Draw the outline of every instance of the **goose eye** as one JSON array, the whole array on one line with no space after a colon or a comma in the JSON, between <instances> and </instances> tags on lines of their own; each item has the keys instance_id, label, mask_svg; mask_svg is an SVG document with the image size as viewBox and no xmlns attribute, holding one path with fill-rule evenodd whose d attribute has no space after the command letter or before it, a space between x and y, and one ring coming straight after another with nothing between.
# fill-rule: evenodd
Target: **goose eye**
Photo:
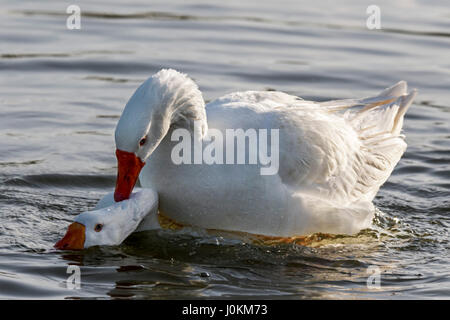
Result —
<instances>
[{"instance_id":1,"label":"goose eye","mask_svg":"<svg viewBox=\"0 0 450 320\"><path fill-rule=\"evenodd\" d=\"M139 144L140 146L144 145L147 139L147 137L142 138L139 142Z\"/></svg>"},{"instance_id":2,"label":"goose eye","mask_svg":"<svg viewBox=\"0 0 450 320\"><path fill-rule=\"evenodd\" d=\"M103 224L96 224L94 229L96 232L100 232L102 230L103 226Z\"/></svg>"}]
</instances>

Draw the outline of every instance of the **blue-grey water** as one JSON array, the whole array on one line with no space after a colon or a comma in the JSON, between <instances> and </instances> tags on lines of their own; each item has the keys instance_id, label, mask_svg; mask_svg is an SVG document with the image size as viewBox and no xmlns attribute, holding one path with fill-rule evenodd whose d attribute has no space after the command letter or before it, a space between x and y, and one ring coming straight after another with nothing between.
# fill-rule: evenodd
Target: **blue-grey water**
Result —
<instances>
[{"instance_id":1,"label":"blue-grey water","mask_svg":"<svg viewBox=\"0 0 450 320\"><path fill-rule=\"evenodd\" d=\"M447 0L357 1L178 1L25 1L3 0L0 5L0 299L122 298L142 299L217 297L224 298L440 299L450 297L449 243L450 181L450 10ZM356 235L326 238L310 246L296 244L264 246L216 237L180 236L167 231L134 234L120 246L95 248L78 252L60 252L52 248L76 214L93 208L97 200L114 187L116 170L113 131L125 103L139 84L162 67L171 67L187 73L198 83L207 101L233 91L276 89L309 99L321 100L370 96L400 80L405 80L420 93L406 116L404 131L409 148L375 200L378 211L373 227ZM81 30L68 30L66 9L71 3L81 7ZM68 265L78 265L81 271L81 289L70 290L66 285ZM381 14L381 29L368 30L366 7L378 4ZM381 271L380 288L367 287L368 269Z\"/></svg>"}]
</instances>

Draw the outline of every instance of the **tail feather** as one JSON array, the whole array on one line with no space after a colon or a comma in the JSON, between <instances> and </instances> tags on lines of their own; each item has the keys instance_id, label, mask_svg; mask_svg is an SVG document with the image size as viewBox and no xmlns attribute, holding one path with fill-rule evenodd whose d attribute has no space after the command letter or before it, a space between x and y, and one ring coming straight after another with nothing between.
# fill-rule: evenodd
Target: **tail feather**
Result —
<instances>
[{"instance_id":1,"label":"tail feather","mask_svg":"<svg viewBox=\"0 0 450 320\"><path fill-rule=\"evenodd\" d=\"M343 116L349 124L353 127L367 152L369 157L373 156L377 159L382 160L387 167L394 167L407 147L401 134L404 116L417 94L416 89L407 94L407 82L401 81L396 84L384 90L376 96L367 98L330 101L320 104L330 112L334 112L345 110Z\"/></svg>"},{"instance_id":2,"label":"tail feather","mask_svg":"<svg viewBox=\"0 0 450 320\"><path fill-rule=\"evenodd\" d=\"M357 132L364 147L363 152L366 165L362 166L364 175L374 177L372 195L374 196L378 189L387 179L405 151L407 146L401 134L404 116L417 94L416 89L406 94L406 82L399 82L399 83L385 90L375 98L391 97L397 95L396 97L386 104L370 105L358 110L347 110L344 116Z\"/></svg>"},{"instance_id":3,"label":"tail feather","mask_svg":"<svg viewBox=\"0 0 450 320\"><path fill-rule=\"evenodd\" d=\"M394 125L392 131L395 134L400 134L400 132L403 126L403 122L404 116L411 105L413 101L417 94L417 89L413 89L408 95L404 95L401 97L401 101L399 101L399 105L400 107L394 120Z\"/></svg>"},{"instance_id":4,"label":"tail feather","mask_svg":"<svg viewBox=\"0 0 450 320\"><path fill-rule=\"evenodd\" d=\"M344 116L351 124L360 135L362 139L367 139L369 136L377 134L389 134L393 137L397 137L400 135L403 124L403 119L405 114L412 103L418 91L414 90L411 93L400 96L388 103L377 105L370 105L358 110L347 110Z\"/></svg>"},{"instance_id":5,"label":"tail feather","mask_svg":"<svg viewBox=\"0 0 450 320\"><path fill-rule=\"evenodd\" d=\"M406 149L407 146L401 134L404 116L417 93L414 89L408 94L406 81L401 81L393 86L384 90L376 96L362 99L331 101L319 104L329 112L336 113L343 110L342 116L345 120L354 130L360 141L356 146L354 155L345 168L335 179L330 179L333 183L329 188L330 194L348 201L372 200L381 185L387 180ZM351 146L355 146L354 141Z\"/></svg>"},{"instance_id":6,"label":"tail feather","mask_svg":"<svg viewBox=\"0 0 450 320\"><path fill-rule=\"evenodd\" d=\"M360 99L355 99L337 100L320 103L321 106L326 108L330 112L336 112L344 110L344 117L354 128L360 135L361 139L365 140L376 135L389 134L394 137L399 136L402 128L404 115L410 106L418 91L414 90L407 94L407 82L401 81L396 84L384 90L376 96Z\"/></svg>"},{"instance_id":7,"label":"tail feather","mask_svg":"<svg viewBox=\"0 0 450 320\"><path fill-rule=\"evenodd\" d=\"M351 108L355 108L362 113L364 111L366 111L378 106L387 104L392 102L396 100L407 93L407 83L404 81L400 81L394 85L390 87L385 89L379 94L377 96L360 99L350 99L336 100L328 101L320 103L321 106L327 108L331 112L343 110L347 110Z\"/></svg>"},{"instance_id":8,"label":"tail feather","mask_svg":"<svg viewBox=\"0 0 450 320\"><path fill-rule=\"evenodd\" d=\"M400 81L394 85L382 91L378 96L385 97L396 97L404 95L407 93L407 82L402 80L403 81Z\"/></svg>"}]
</instances>

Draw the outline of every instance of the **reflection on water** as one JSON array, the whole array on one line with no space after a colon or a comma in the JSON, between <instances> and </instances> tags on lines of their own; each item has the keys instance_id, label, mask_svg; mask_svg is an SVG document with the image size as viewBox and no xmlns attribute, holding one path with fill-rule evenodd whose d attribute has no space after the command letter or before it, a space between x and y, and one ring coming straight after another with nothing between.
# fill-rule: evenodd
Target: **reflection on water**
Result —
<instances>
[{"instance_id":1,"label":"reflection on water","mask_svg":"<svg viewBox=\"0 0 450 320\"><path fill-rule=\"evenodd\" d=\"M118 3L77 1L82 11L82 30L66 30L66 6L58 1L36 2L5 1L0 12L0 151L0 298L185 298L210 297L361 298L449 298L449 217L450 162L449 25L450 12L445 1L402 1L395 4L380 0L382 30L366 30L366 2L354 1L337 6L331 0L318 3L287 1L279 3L229 1L220 5L198 0L193 3L131 0ZM120 246L93 248L79 252L58 252L51 248L77 213L93 208L100 197L114 187L115 167L113 131L123 106L138 84L163 67L171 67L187 73L197 81L207 101L229 92L240 90L280 90L309 99L320 100L368 96L402 79L420 92L406 117L404 129L409 147L393 174L374 200L378 211L372 228L353 236L314 235L307 244L303 242L264 244L217 234L161 230L134 234ZM81 290L67 290L67 265L81 266ZM367 288L368 269L375 265L381 272L381 288L376 290Z\"/></svg>"}]
</instances>

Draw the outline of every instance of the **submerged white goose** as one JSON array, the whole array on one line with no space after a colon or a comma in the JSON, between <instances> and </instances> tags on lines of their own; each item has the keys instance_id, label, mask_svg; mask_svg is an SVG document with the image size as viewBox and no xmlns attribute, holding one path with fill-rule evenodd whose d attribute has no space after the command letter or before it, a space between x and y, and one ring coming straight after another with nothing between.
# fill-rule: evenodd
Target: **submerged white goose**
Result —
<instances>
[{"instance_id":1,"label":"submerged white goose","mask_svg":"<svg viewBox=\"0 0 450 320\"><path fill-rule=\"evenodd\" d=\"M370 226L374 215L373 199L381 185L387 180L407 147L401 132L404 115L414 99L416 92L407 93L407 83L402 81L371 98L322 102L305 101L298 97L279 92L265 92L253 91L232 93L205 105L202 95L195 83L185 75L173 70L161 70L143 83L129 100L117 125L115 135L118 163L118 174L114 198L118 202L129 198L138 177L143 188L149 188L157 193L159 200L159 213L180 224L208 229L245 232L250 234L283 237L306 235L318 232L341 234L353 234ZM222 132L225 137L227 129L279 129L279 161L277 173L268 175L261 175L262 164L174 164L172 153L179 143L179 137L172 134L181 127L192 133L192 143L205 147L211 144L212 133ZM63 243L73 243L74 231ZM268 148L274 150L271 141L268 137ZM115 228L124 228L118 222ZM114 218L109 223L114 224Z\"/></svg>"}]
</instances>

